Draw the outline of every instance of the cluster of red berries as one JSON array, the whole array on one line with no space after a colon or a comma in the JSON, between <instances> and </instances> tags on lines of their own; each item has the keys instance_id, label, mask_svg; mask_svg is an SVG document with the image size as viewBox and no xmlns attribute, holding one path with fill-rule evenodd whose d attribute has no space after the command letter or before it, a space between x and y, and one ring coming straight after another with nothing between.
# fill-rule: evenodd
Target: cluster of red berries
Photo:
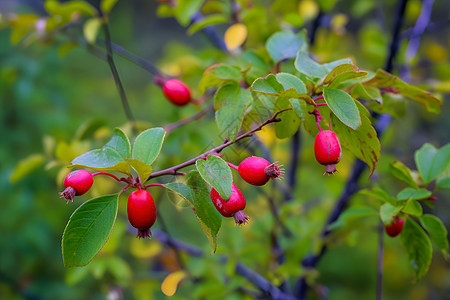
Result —
<instances>
[{"instance_id":1,"label":"cluster of red berries","mask_svg":"<svg viewBox=\"0 0 450 300\"><path fill-rule=\"evenodd\" d=\"M277 163L272 163L261 157L252 156L244 159L237 167L231 164L229 165L238 170L239 174L243 180L252 185L261 186L267 183L271 179L279 178L283 171ZM234 217L236 226L247 223L249 218L243 211L246 205L246 201L242 192L233 183L232 185L231 196L229 200L224 200L214 188L211 191L210 196L214 205L221 215L225 217Z\"/></svg>"}]
</instances>

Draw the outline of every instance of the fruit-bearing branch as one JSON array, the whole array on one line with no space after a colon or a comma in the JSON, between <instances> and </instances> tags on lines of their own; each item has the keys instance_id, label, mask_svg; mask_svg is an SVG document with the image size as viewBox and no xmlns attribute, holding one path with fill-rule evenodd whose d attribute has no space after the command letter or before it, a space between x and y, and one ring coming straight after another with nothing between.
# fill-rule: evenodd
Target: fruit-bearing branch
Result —
<instances>
[{"instance_id":1,"label":"fruit-bearing branch","mask_svg":"<svg viewBox=\"0 0 450 300\"><path fill-rule=\"evenodd\" d=\"M284 109L277 112L270 118L258 126L239 136L233 141L226 140L220 145L198 156L178 165L162 170L152 173L149 177L149 179L154 178L165 175L179 175L178 170L194 164L197 160L202 159L206 159L207 156L212 154L213 155L219 153L224 149L229 146L245 138L252 137L253 133L260 130L265 126L271 123L278 122L282 119L277 118L279 114L283 112L292 109L290 108L287 109Z\"/></svg>"}]
</instances>

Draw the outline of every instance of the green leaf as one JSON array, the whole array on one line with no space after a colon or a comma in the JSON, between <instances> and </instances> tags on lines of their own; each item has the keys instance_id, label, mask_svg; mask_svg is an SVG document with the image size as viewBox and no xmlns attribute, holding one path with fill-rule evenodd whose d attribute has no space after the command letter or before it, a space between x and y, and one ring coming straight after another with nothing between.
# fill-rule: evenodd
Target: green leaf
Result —
<instances>
[{"instance_id":1,"label":"green leaf","mask_svg":"<svg viewBox=\"0 0 450 300\"><path fill-rule=\"evenodd\" d=\"M400 94L413 100L421 104L426 108L428 112L439 113L441 109L442 104L440 100L432 95L432 94L412 85L410 85L404 82L398 77L391 74L383 70L379 69L376 73L375 76L367 81L363 82L363 86L372 86L380 88L391 88L393 93Z\"/></svg>"},{"instance_id":2,"label":"green leaf","mask_svg":"<svg viewBox=\"0 0 450 300\"><path fill-rule=\"evenodd\" d=\"M440 219L433 215L429 214L425 214L419 218L420 222L425 229L428 233L432 241L442 252L445 258L448 259L449 255L448 251L449 249L449 243L447 237L448 233L446 228Z\"/></svg>"},{"instance_id":3,"label":"green leaf","mask_svg":"<svg viewBox=\"0 0 450 300\"><path fill-rule=\"evenodd\" d=\"M195 212L195 195L193 190L189 187L182 183L176 182L172 183L164 184L164 187L174 192L184 199Z\"/></svg>"},{"instance_id":4,"label":"green leaf","mask_svg":"<svg viewBox=\"0 0 450 300\"><path fill-rule=\"evenodd\" d=\"M361 120L358 108L355 103L355 101L350 95L345 92L341 90L335 89L323 88L323 96L328 106L339 120L346 125L355 130L361 126Z\"/></svg>"},{"instance_id":5,"label":"green leaf","mask_svg":"<svg viewBox=\"0 0 450 300\"><path fill-rule=\"evenodd\" d=\"M102 24L102 21L98 18L92 18L88 20L84 23L83 30L83 34L85 38L90 45L95 44L95 42L97 38L98 32Z\"/></svg>"},{"instance_id":6,"label":"green leaf","mask_svg":"<svg viewBox=\"0 0 450 300\"><path fill-rule=\"evenodd\" d=\"M390 170L393 175L397 178L403 181L409 185L413 187L418 188L417 184L414 180L411 174L411 170L407 167L401 162L400 161L396 161L390 165Z\"/></svg>"},{"instance_id":7,"label":"green leaf","mask_svg":"<svg viewBox=\"0 0 450 300\"><path fill-rule=\"evenodd\" d=\"M375 198L381 201L389 203L394 206L398 205L397 200L393 197L389 195L386 191L378 187L376 187L370 190L364 189L359 192L360 194Z\"/></svg>"},{"instance_id":8,"label":"green leaf","mask_svg":"<svg viewBox=\"0 0 450 300\"><path fill-rule=\"evenodd\" d=\"M362 113L360 113L362 124L357 130L353 130L344 124L334 115L332 115L333 130L337 135L342 145L349 150L359 159L365 162L369 167L369 176L372 175L380 158L380 152L381 146L376 132L367 116Z\"/></svg>"},{"instance_id":9,"label":"green leaf","mask_svg":"<svg viewBox=\"0 0 450 300\"><path fill-rule=\"evenodd\" d=\"M364 71L358 71L356 72L349 72L343 73L339 75L330 83L328 87L331 88L335 88L339 87L342 88L341 82L342 83L348 81L345 85L350 85L354 84L355 80L353 79L359 79L355 81L360 81L364 79L367 75L368 73ZM353 80L351 81L348 80Z\"/></svg>"},{"instance_id":10,"label":"green leaf","mask_svg":"<svg viewBox=\"0 0 450 300\"><path fill-rule=\"evenodd\" d=\"M26 158L21 160L17 165L14 170L10 177L10 183L14 183L18 181L32 172L43 165L45 161L45 159L44 155L40 154L32 154Z\"/></svg>"},{"instance_id":11,"label":"green leaf","mask_svg":"<svg viewBox=\"0 0 450 300\"><path fill-rule=\"evenodd\" d=\"M290 137L296 133L301 123L301 121L297 114L294 110L289 110L281 113L277 116L282 120L279 122L275 123L275 132L277 137L281 139ZM280 97L276 101L277 110L281 110L293 107L292 106L290 101L288 98Z\"/></svg>"},{"instance_id":12,"label":"green leaf","mask_svg":"<svg viewBox=\"0 0 450 300\"><path fill-rule=\"evenodd\" d=\"M349 58L343 58L345 59L341 59L334 61L333 61L329 63L325 63L322 65L328 73L332 71L335 68L340 65L345 64L351 64L353 63L351 59Z\"/></svg>"},{"instance_id":13,"label":"green leaf","mask_svg":"<svg viewBox=\"0 0 450 300\"><path fill-rule=\"evenodd\" d=\"M375 216L377 215L377 211L373 208L369 207L353 207L344 211L339 217L336 221L327 226L327 230L334 230L340 227L344 226L355 219L371 216Z\"/></svg>"},{"instance_id":14,"label":"green leaf","mask_svg":"<svg viewBox=\"0 0 450 300\"><path fill-rule=\"evenodd\" d=\"M116 4L119 1L117 0L101 0L101 9L104 13L108 14Z\"/></svg>"},{"instance_id":15,"label":"green leaf","mask_svg":"<svg viewBox=\"0 0 450 300\"><path fill-rule=\"evenodd\" d=\"M96 9L88 3L84 1L69 1L64 3L60 3L55 0L47 0L44 5L45 9L49 12L50 15L59 15L67 18L71 17L75 13L79 13L85 15L89 15L94 16L96 13Z\"/></svg>"},{"instance_id":16,"label":"green leaf","mask_svg":"<svg viewBox=\"0 0 450 300\"><path fill-rule=\"evenodd\" d=\"M197 32L208 26L220 24L228 22L228 18L227 16L215 14L216 15L207 16L202 19L201 19L194 23L188 28L187 32L190 36Z\"/></svg>"},{"instance_id":17,"label":"green leaf","mask_svg":"<svg viewBox=\"0 0 450 300\"><path fill-rule=\"evenodd\" d=\"M114 128L113 133L113 135L111 139L105 146L105 147L109 147L113 149L119 153L123 158L127 158L131 156L131 145L129 139L125 133L120 129L118 128Z\"/></svg>"},{"instance_id":18,"label":"green leaf","mask_svg":"<svg viewBox=\"0 0 450 300\"><path fill-rule=\"evenodd\" d=\"M450 177L445 177L441 178L438 178L437 182L436 183L436 189L449 189L450 187Z\"/></svg>"},{"instance_id":19,"label":"green leaf","mask_svg":"<svg viewBox=\"0 0 450 300\"><path fill-rule=\"evenodd\" d=\"M64 265L68 267L84 266L88 264L104 245L108 239L113 227L117 215L118 205L118 194L103 196L89 200L82 204L71 216L63 234L62 245L62 250Z\"/></svg>"},{"instance_id":20,"label":"green leaf","mask_svg":"<svg viewBox=\"0 0 450 300\"><path fill-rule=\"evenodd\" d=\"M397 196L397 200L401 201L402 200L409 200L407 199L418 200L428 198L432 193L428 190L422 188L418 189L412 188L406 188L399 192Z\"/></svg>"},{"instance_id":21,"label":"green leaf","mask_svg":"<svg viewBox=\"0 0 450 300\"><path fill-rule=\"evenodd\" d=\"M130 174L130 166L118 152L112 148L108 147L104 147L101 149L92 150L81 155L72 160L71 165L76 166L85 167L100 171L116 171L121 172L126 174Z\"/></svg>"},{"instance_id":22,"label":"green leaf","mask_svg":"<svg viewBox=\"0 0 450 300\"><path fill-rule=\"evenodd\" d=\"M415 216L419 217L423 214L423 210L422 207L418 201L410 199L410 200L407 201L405 205L402 209L401 211L404 213Z\"/></svg>"},{"instance_id":23,"label":"green leaf","mask_svg":"<svg viewBox=\"0 0 450 300\"><path fill-rule=\"evenodd\" d=\"M271 74L270 74L263 78L259 78L254 81L251 87L251 91L264 94L267 95L273 95L278 96L281 92L285 90L282 84L279 83L275 75Z\"/></svg>"},{"instance_id":24,"label":"green leaf","mask_svg":"<svg viewBox=\"0 0 450 300\"><path fill-rule=\"evenodd\" d=\"M198 171L202 178L216 190L223 199L227 200L231 197L232 178L232 174L230 168L226 162L221 158L217 156L212 155L208 155L206 160L200 159L196 161L196 166Z\"/></svg>"},{"instance_id":25,"label":"green leaf","mask_svg":"<svg viewBox=\"0 0 450 300\"><path fill-rule=\"evenodd\" d=\"M391 222L393 217L395 216L401 211L402 207L401 205L395 206L389 203L384 203L380 208L380 217L382 221L385 225L389 225Z\"/></svg>"},{"instance_id":26,"label":"green leaf","mask_svg":"<svg viewBox=\"0 0 450 300\"><path fill-rule=\"evenodd\" d=\"M125 159L133 168L138 174L140 179L142 183L145 183L149 177L153 170L151 165L146 164L143 162L137 159L133 159L125 158Z\"/></svg>"},{"instance_id":27,"label":"green leaf","mask_svg":"<svg viewBox=\"0 0 450 300\"><path fill-rule=\"evenodd\" d=\"M132 154L132 158L137 159L150 166L156 159L160 153L165 136L165 132L163 128L157 127L155 128L151 128L144 131L138 135L134 143Z\"/></svg>"},{"instance_id":28,"label":"green leaf","mask_svg":"<svg viewBox=\"0 0 450 300\"><path fill-rule=\"evenodd\" d=\"M191 21L192 16L201 9L201 7L203 4L204 0L181 0L177 2L177 6L174 8L174 12L175 16L179 22L183 27L187 27Z\"/></svg>"},{"instance_id":29,"label":"green leaf","mask_svg":"<svg viewBox=\"0 0 450 300\"><path fill-rule=\"evenodd\" d=\"M301 51L299 51L296 58L295 63L295 67L299 72L304 74L310 78L313 79L320 78L318 79L322 78L328 74L327 69L325 66L321 65L310 58L307 52Z\"/></svg>"},{"instance_id":30,"label":"green leaf","mask_svg":"<svg viewBox=\"0 0 450 300\"><path fill-rule=\"evenodd\" d=\"M342 75L340 74L351 72L355 72L359 71L359 68L356 66L352 64L341 64L337 66L330 71L323 81L323 85L327 85L333 82L337 76Z\"/></svg>"},{"instance_id":31,"label":"green leaf","mask_svg":"<svg viewBox=\"0 0 450 300\"><path fill-rule=\"evenodd\" d=\"M243 76L239 67L222 64L215 64L206 69L200 81L199 86L199 92L203 94L208 87L215 87L224 83L228 81L233 81L240 82Z\"/></svg>"},{"instance_id":32,"label":"green leaf","mask_svg":"<svg viewBox=\"0 0 450 300\"><path fill-rule=\"evenodd\" d=\"M297 77L291 74L287 73L277 73L275 77L278 82L282 85L285 91L292 88L295 89L298 94L307 93L307 89L304 83Z\"/></svg>"},{"instance_id":33,"label":"green leaf","mask_svg":"<svg viewBox=\"0 0 450 300\"><path fill-rule=\"evenodd\" d=\"M222 217L216 209L213 204L210 197L210 193L207 185L202 178L198 172L194 171L187 174L187 183L189 187L193 190L194 196L192 202L194 205L196 215L201 225L203 230L207 236L212 248L212 252L215 252L217 247L217 235L221 227Z\"/></svg>"},{"instance_id":34,"label":"green leaf","mask_svg":"<svg viewBox=\"0 0 450 300\"><path fill-rule=\"evenodd\" d=\"M126 174L130 174L130 165L123 159L130 156L131 148L129 140L123 131L118 128L114 128L113 135L110 141L100 149L92 150L81 155L72 160L71 165L85 167L101 171L118 171Z\"/></svg>"},{"instance_id":35,"label":"green leaf","mask_svg":"<svg viewBox=\"0 0 450 300\"><path fill-rule=\"evenodd\" d=\"M303 31L297 34L289 31L282 32L276 32L267 40L266 44L266 48L270 56L274 62L278 62L287 59L292 58L296 56L297 50L306 51L307 47L306 36Z\"/></svg>"},{"instance_id":36,"label":"green leaf","mask_svg":"<svg viewBox=\"0 0 450 300\"><path fill-rule=\"evenodd\" d=\"M254 101L250 91L241 88L237 82L229 82L220 88L215 95L216 119L217 124L222 133L224 133L229 140L234 141L242 125L246 109Z\"/></svg>"},{"instance_id":37,"label":"green leaf","mask_svg":"<svg viewBox=\"0 0 450 300\"><path fill-rule=\"evenodd\" d=\"M358 81L353 87L351 91L351 94L353 98L359 98L369 100L373 100L377 102L378 104L382 104L383 102L383 98L378 88L369 86L364 86L360 83Z\"/></svg>"},{"instance_id":38,"label":"green leaf","mask_svg":"<svg viewBox=\"0 0 450 300\"><path fill-rule=\"evenodd\" d=\"M432 248L430 240L424 231L420 227L416 222L409 218L407 218L401 234L401 241L408 255L410 261L414 269L416 274L416 278L419 279L424 276L427 272L431 262L432 256Z\"/></svg>"},{"instance_id":39,"label":"green leaf","mask_svg":"<svg viewBox=\"0 0 450 300\"><path fill-rule=\"evenodd\" d=\"M450 143L444 146L438 150L432 145L426 142L420 149L415 152L415 161L423 180L427 184L435 179L449 166L450 162Z\"/></svg>"},{"instance_id":40,"label":"green leaf","mask_svg":"<svg viewBox=\"0 0 450 300\"><path fill-rule=\"evenodd\" d=\"M289 101L293 109L293 110L299 119L303 121L305 119L307 111L307 106L305 102L294 98L290 98Z\"/></svg>"}]
</instances>

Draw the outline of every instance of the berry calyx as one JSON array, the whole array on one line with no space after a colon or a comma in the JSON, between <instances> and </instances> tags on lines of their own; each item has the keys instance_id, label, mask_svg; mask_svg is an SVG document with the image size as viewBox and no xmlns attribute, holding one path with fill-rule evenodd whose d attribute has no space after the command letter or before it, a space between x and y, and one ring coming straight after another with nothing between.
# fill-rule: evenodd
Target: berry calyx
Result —
<instances>
[{"instance_id":1,"label":"berry calyx","mask_svg":"<svg viewBox=\"0 0 450 300\"><path fill-rule=\"evenodd\" d=\"M186 84L181 81L177 79L168 79L164 84L162 88L164 94L167 99L174 104L178 106L183 106L189 103L191 99L191 94L189 89Z\"/></svg>"},{"instance_id":2,"label":"berry calyx","mask_svg":"<svg viewBox=\"0 0 450 300\"><path fill-rule=\"evenodd\" d=\"M249 218L243 211L246 205L246 201L241 191L232 183L231 196L229 200L224 200L214 188L211 190L210 195L212 201L219 213L225 217L234 217L235 221L235 225L239 225L244 224L248 222Z\"/></svg>"},{"instance_id":3,"label":"berry calyx","mask_svg":"<svg viewBox=\"0 0 450 300\"><path fill-rule=\"evenodd\" d=\"M315 138L314 151L316 159L320 164L325 165L325 173L329 174L333 174L336 170L335 164L339 162L342 156L342 151L341 146L339 140L334 132L330 130L319 131Z\"/></svg>"},{"instance_id":4,"label":"berry calyx","mask_svg":"<svg viewBox=\"0 0 450 300\"><path fill-rule=\"evenodd\" d=\"M131 193L128 198L127 207L127 214L130 224L138 230L137 235L138 238L143 238L150 237L151 233L150 229L155 222L157 216L155 203L152 196L148 191L144 190L138 190Z\"/></svg>"},{"instance_id":5,"label":"berry calyx","mask_svg":"<svg viewBox=\"0 0 450 300\"><path fill-rule=\"evenodd\" d=\"M390 225L385 226L385 230L387 234L391 237L394 237L400 234L404 225L404 219L403 219L400 217L395 217L391 223Z\"/></svg>"},{"instance_id":6,"label":"berry calyx","mask_svg":"<svg viewBox=\"0 0 450 300\"><path fill-rule=\"evenodd\" d=\"M245 158L238 166L238 171L242 179L243 179L248 183L257 186L261 186L267 183L271 179L278 178L283 171L277 163L270 164L270 162L263 158L255 156Z\"/></svg>"},{"instance_id":7,"label":"berry calyx","mask_svg":"<svg viewBox=\"0 0 450 300\"><path fill-rule=\"evenodd\" d=\"M60 198L64 198L68 201L65 203L73 202L74 197L82 195L86 193L90 189L93 184L93 177L91 173L85 170L77 170L70 173L65 177L64 183L65 191L58 193L61 195Z\"/></svg>"}]
</instances>

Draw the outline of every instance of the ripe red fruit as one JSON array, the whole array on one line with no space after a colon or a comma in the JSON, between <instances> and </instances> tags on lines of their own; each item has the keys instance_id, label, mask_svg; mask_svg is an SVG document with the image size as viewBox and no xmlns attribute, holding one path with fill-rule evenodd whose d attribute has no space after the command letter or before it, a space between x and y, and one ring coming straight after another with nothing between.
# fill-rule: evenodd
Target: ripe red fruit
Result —
<instances>
[{"instance_id":1,"label":"ripe red fruit","mask_svg":"<svg viewBox=\"0 0 450 300\"><path fill-rule=\"evenodd\" d=\"M214 205L219 212L221 214L225 217L234 217L236 226L238 223L239 225L247 223L249 218L243 211L246 205L246 201L241 191L232 183L231 196L228 201L223 199L219 194L214 188L211 190L210 195L212 201Z\"/></svg>"},{"instance_id":2,"label":"ripe red fruit","mask_svg":"<svg viewBox=\"0 0 450 300\"><path fill-rule=\"evenodd\" d=\"M155 204L153 198L149 192L145 190L138 190L131 193L128 198L127 207L127 213L130 224L134 227L138 229L137 237L142 238L150 237L151 233L150 229L156 221L157 214Z\"/></svg>"},{"instance_id":3,"label":"ripe red fruit","mask_svg":"<svg viewBox=\"0 0 450 300\"><path fill-rule=\"evenodd\" d=\"M341 160L342 152L339 140L334 132L330 130L325 130L319 132L316 136L314 146L314 150L316 159L320 164L325 165L325 173L332 174L337 171L335 165Z\"/></svg>"},{"instance_id":4,"label":"ripe red fruit","mask_svg":"<svg viewBox=\"0 0 450 300\"><path fill-rule=\"evenodd\" d=\"M189 89L186 85L186 84L179 80L175 79L168 79L164 84L162 89L165 96L169 101L178 106L183 106L190 102L191 98L190 90Z\"/></svg>"},{"instance_id":5,"label":"ripe red fruit","mask_svg":"<svg viewBox=\"0 0 450 300\"><path fill-rule=\"evenodd\" d=\"M66 202L73 201L73 197L82 195L88 191L91 187L93 183L93 177L91 173L85 170L77 170L72 172L67 175L64 181L64 185L65 189L63 192L59 193L61 195L60 198L64 198L68 201Z\"/></svg>"},{"instance_id":6,"label":"ripe red fruit","mask_svg":"<svg viewBox=\"0 0 450 300\"><path fill-rule=\"evenodd\" d=\"M242 179L243 179L248 183L257 186L261 186L267 183L271 179L277 178L282 172L282 171L276 162L272 164L270 162L263 158L255 156L245 158L238 166L238 171Z\"/></svg>"},{"instance_id":7,"label":"ripe red fruit","mask_svg":"<svg viewBox=\"0 0 450 300\"><path fill-rule=\"evenodd\" d=\"M392 221L390 225L385 226L385 230L388 235L392 237L394 237L400 234L404 225L404 219L403 219L399 217L395 217L393 221Z\"/></svg>"}]
</instances>

